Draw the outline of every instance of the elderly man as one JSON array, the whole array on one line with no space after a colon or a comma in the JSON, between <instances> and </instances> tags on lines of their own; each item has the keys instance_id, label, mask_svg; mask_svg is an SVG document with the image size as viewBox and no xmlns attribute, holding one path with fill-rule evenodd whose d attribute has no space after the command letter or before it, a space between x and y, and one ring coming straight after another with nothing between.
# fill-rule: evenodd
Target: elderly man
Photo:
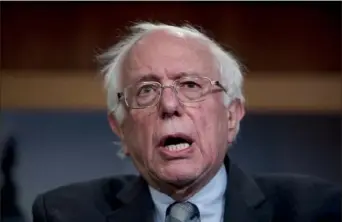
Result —
<instances>
[{"instance_id":1,"label":"elderly man","mask_svg":"<svg viewBox=\"0 0 342 222\"><path fill-rule=\"evenodd\" d=\"M107 91L108 89L109 123L114 133L120 137L125 154L130 156L141 177L125 176L99 180L63 187L39 196L33 206L34 221L84 222L88 221L135 222L188 222L192 221L213 222L284 221L298 222L311 221L339 221L340 213L340 189L320 180L306 177L276 175L251 177L242 172L226 155L239 130L239 124L244 115L244 99L242 93L242 75L238 62L213 41L190 26L179 27L162 24L141 23L132 28L132 34L120 42L101 57L109 61L104 69Z\"/></svg>"}]
</instances>

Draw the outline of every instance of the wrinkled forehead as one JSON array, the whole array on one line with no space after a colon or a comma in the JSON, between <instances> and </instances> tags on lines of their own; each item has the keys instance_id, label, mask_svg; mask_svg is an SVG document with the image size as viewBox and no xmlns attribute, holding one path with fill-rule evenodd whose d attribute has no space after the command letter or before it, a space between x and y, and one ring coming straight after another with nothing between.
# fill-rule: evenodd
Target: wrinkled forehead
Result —
<instances>
[{"instance_id":1,"label":"wrinkled forehead","mask_svg":"<svg viewBox=\"0 0 342 222\"><path fill-rule=\"evenodd\" d=\"M218 78L217 66L214 59L213 55L210 50L209 46L202 41L191 37L184 37L171 34L164 31L156 31L145 36L134 45L126 56L123 68L122 82L124 86L134 83L147 76L154 76L155 80L175 79L184 74L204 76L212 78Z\"/></svg>"}]
</instances>

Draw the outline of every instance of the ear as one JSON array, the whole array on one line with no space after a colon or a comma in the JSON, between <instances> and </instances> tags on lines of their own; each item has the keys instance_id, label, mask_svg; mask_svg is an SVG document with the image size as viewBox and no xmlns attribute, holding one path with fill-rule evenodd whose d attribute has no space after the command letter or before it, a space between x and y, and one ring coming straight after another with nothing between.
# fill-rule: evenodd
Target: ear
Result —
<instances>
[{"instance_id":1,"label":"ear","mask_svg":"<svg viewBox=\"0 0 342 222\"><path fill-rule=\"evenodd\" d=\"M239 124L241 120L244 116L245 114L245 110L244 106L240 100L239 99L235 99L237 100L232 101L230 105L229 105L227 109L228 129L228 143L230 144L233 142L238 131Z\"/></svg>"},{"instance_id":2,"label":"ear","mask_svg":"<svg viewBox=\"0 0 342 222\"><path fill-rule=\"evenodd\" d=\"M120 138L122 146L123 146L123 150L124 154L128 156L129 154L127 147L125 144L124 134L122 129L122 125L118 122L113 113L109 113L108 116L108 118L109 124L113 132Z\"/></svg>"}]
</instances>

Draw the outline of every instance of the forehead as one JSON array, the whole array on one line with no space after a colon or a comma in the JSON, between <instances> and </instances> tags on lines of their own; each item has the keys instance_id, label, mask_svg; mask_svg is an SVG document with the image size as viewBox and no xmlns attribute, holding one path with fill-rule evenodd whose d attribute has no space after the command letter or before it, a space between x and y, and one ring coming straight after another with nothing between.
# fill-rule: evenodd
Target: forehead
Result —
<instances>
[{"instance_id":1,"label":"forehead","mask_svg":"<svg viewBox=\"0 0 342 222\"><path fill-rule=\"evenodd\" d=\"M123 69L124 73L122 80L125 85L132 83L148 75L153 75L160 79L174 79L182 73L194 74L202 76L213 77L217 75L213 56L208 46L202 42L196 39L187 37L179 37L163 31L157 31L157 32L149 34L135 44L128 54L125 60Z\"/></svg>"}]
</instances>

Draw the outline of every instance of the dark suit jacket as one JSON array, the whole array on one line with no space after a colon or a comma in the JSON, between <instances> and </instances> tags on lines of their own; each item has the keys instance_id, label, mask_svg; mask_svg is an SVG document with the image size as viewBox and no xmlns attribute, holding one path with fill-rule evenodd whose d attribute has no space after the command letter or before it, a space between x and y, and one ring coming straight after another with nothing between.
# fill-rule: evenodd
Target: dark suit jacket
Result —
<instances>
[{"instance_id":1,"label":"dark suit jacket","mask_svg":"<svg viewBox=\"0 0 342 222\"><path fill-rule=\"evenodd\" d=\"M225 163L229 180L226 192L226 201L224 222L264 222L268 221L285 222L317 222L340 221L341 203L341 192L338 188L321 180L309 177L289 175L273 175L252 177L248 176L226 158ZM123 177L101 179L88 182L75 184L59 188L37 197L32 208L34 222L149 222L153 222L154 205L146 183L141 177L131 176L121 176Z\"/></svg>"}]
</instances>

